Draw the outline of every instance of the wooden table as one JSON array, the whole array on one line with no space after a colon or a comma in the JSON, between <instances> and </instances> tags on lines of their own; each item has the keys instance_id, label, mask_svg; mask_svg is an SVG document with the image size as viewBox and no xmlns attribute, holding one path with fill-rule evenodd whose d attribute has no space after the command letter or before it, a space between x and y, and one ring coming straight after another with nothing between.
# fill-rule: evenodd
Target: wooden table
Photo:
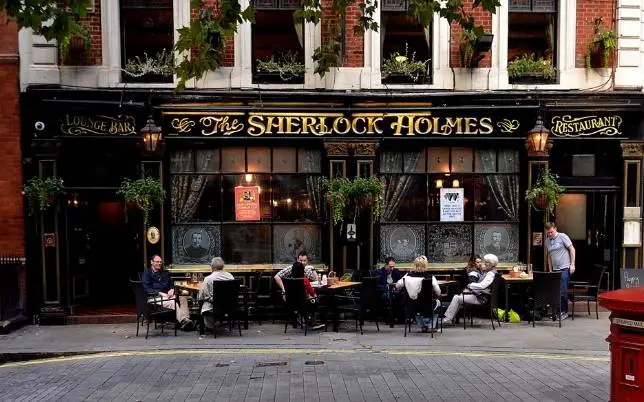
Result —
<instances>
[{"instance_id":1,"label":"wooden table","mask_svg":"<svg viewBox=\"0 0 644 402\"><path fill-rule=\"evenodd\" d=\"M515 277L508 274L503 274L502 276L505 281L505 308L504 321L509 323L509 288L512 283L529 283L533 282L533 275L529 274L528 276L520 277L521 276Z\"/></svg>"},{"instance_id":2,"label":"wooden table","mask_svg":"<svg viewBox=\"0 0 644 402\"><path fill-rule=\"evenodd\" d=\"M330 310L331 308L333 331L335 332L339 332L339 315L337 309L337 304L335 298L338 292L360 286L361 282L340 281L330 286L325 286L314 288L317 290L315 291L328 292L330 300Z\"/></svg>"}]
</instances>

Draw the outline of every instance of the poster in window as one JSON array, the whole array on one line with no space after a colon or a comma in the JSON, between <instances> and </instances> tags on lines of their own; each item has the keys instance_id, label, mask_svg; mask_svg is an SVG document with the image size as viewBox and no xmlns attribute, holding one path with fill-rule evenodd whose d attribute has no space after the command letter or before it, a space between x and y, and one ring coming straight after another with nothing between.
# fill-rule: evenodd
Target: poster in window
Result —
<instances>
[{"instance_id":1,"label":"poster in window","mask_svg":"<svg viewBox=\"0 0 644 402\"><path fill-rule=\"evenodd\" d=\"M464 188L440 188L440 221L445 222L460 222L464 221Z\"/></svg>"},{"instance_id":2,"label":"poster in window","mask_svg":"<svg viewBox=\"0 0 644 402\"><path fill-rule=\"evenodd\" d=\"M235 216L236 221L260 221L260 194L259 186L237 186L235 189Z\"/></svg>"}]
</instances>

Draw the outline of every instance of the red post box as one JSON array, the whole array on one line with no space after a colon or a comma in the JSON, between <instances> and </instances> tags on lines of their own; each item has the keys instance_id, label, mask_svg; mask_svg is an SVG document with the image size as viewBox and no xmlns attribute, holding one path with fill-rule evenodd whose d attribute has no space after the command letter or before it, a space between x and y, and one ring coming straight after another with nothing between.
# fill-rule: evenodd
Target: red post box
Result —
<instances>
[{"instance_id":1,"label":"red post box","mask_svg":"<svg viewBox=\"0 0 644 402\"><path fill-rule=\"evenodd\" d=\"M610 335L606 340L610 343L611 365L611 389L610 393L612 402L620 402L624 401L639 402L644 401L644 288L630 288L604 293L599 296L599 304L611 311Z\"/></svg>"}]
</instances>

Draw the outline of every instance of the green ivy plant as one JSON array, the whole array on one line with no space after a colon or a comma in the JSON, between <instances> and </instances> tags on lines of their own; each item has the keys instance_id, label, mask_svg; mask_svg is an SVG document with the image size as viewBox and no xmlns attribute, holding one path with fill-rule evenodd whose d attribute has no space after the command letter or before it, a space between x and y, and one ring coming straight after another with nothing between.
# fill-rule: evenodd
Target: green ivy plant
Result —
<instances>
[{"instance_id":1,"label":"green ivy plant","mask_svg":"<svg viewBox=\"0 0 644 402\"><path fill-rule=\"evenodd\" d=\"M463 35L459 46L459 50L463 67L470 68L476 68L480 62L484 57L484 55L480 54L476 51L476 46L484 34L482 27L475 27L479 29L468 29L463 31Z\"/></svg>"},{"instance_id":2,"label":"green ivy plant","mask_svg":"<svg viewBox=\"0 0 644 402\"><path fill-rule=\"evenodd\" d=\"M556 75L556 70L552 64L551 60L542 58L536 59L533 53L516 58L508 63L507 70L510 78L516 78L526 74L540 74L545 79L554 79Z\"/></svg>"},{"instance_id":3,"label":"green ivy plant","mask_svg":"<svg viewBox=\"0 0 644 402\"><path fill-rule=\"evenodd\" d=\"M264 60L257 59L256 69L258 73L270 73L279 74L281 81L289 81L295 79L300 79L304 77L305 69L305 65L301 62L299 57L295 54L289 52L282 55L276 56L278 57L272 56L268 59Z\"/></svg>"},{"instance_id":4,"label":"green ivy plant","mask_svg":"<svg viewBox=\"0 0 644 402\"><path fill-rule=\"evenodd\" d=\"M27 182L23 187L23 193L29 204L30 208L30 214L33 214L37 211L44 211L57 202L57 197L63 193L64 184L62 178L50 177L44 178L38 177L34 177Z\"/></svg>"},{"instance_id":5,"label":"green ivy plant","mask_svg":"<svg viewBox=\"0 0 644 402\"><path fill-rule=\"evenodd\" d=\"M565 191L565 187L558 184L558 177L549 170L541 170L538 178L535 184L531 189L526 191L525 199L531 207L537 210L543 209L545 213L544 220L553 215L555 207L558 205L560 197Z\"/></svg>"},{"instance_id":6,"label":"green ivy plant","mask_svg":"<svg viewBox=\"0 0 644 402\"><path fill-rule=\"evenodd\" d=\"M331 217L334 225L346 219L351 219L355 223L356 219L364 209L372 207L373 216L378 217L380 213L384 187L383 183L376 177L369 178L356 178L352 180L347 178L335 178L330 180L323 178L321 182L323 188L327 193L327 198L331 211Z\"/></svg>"},{"instance_id":7,"label":"green ivy plant","mask_svg":"<svg viewBox=\"0 0 644 402\"><path fill-rule=\"evenodd\" d=\"M602 67L606 68L609 67L610 59L611 55L616 47L617 43L617 38L615 32L609 29L603 29L601 25L603 21L601 17L596 17L593 22L593 37L590 43L586 46L585 61L585 68L592 68L592 55L601 52L602 58Z\"/></svg>"},{"instance_id":8,"label":"green ivy plant","mask_svg":"<svg viewBox=\"0 0 644 402\"><path fill-rule=\"evenodd\" d=\"M127 178L123 179L117 194L124 196L126 211L130 203L143 211L144 226L147 226L149 214L156 204L162 204L165 199L165 192L159 180L150 177L134 180Z\"/></svg>"},{"instance_id":9,"label":"green ivy plant","mask_svg":"<svg viewBox=\"0 0 644 402\"><path fill-rule=\"evenodd\" d=\"M427 66L429 60L420 61L415 59L415 51L409 57L408 50L408 45L406 42L405 47L405 55L402 55L397 52L392 53L388 58L383 61L381 68L382 78L386 78L391 75L398 74L409 77L413 82L417 82L420 77L427 73Z\"/></svg>"},{"instance_id":10,"label":"green ivy plant","mask_svg":"<svg viewBox=\"0 0 644 402\"><path fill-rule=\"evenodd\" d=\"M179 37L174 50L186 56L177 67L175 72L178 78L177 91L183 90L188 79L201 79L206 72L215 70L221 66L224 46L228 38L232 37L237 30L239 24L246 21L254 22L254 10L251 5L242 11L237 0L221 0L217 8L204 6L203 0L191 0L191 8L200 10L198 17L191 21L190 25L179 30ZM368 30L377 31L379 27L373 16L377 9L377 0L333 0L323 6L321 0L302 0L301 7L294 14L295 22L309 22L315 24L319 24L324 13L326 27L329 34L320 47L314 49L312 58L315 64L315 72L322 77L333 68L341 66L344 59L347 36L347 10L354 5L361 11L353 28L354 33L361 34ZM429 26L435 13L450 23L456 23L468 30L484 31L481 27L476 25L473 16L463 8L464 0L409 0L408 16L424 26ZM473 0L472 9L479 8L486 12L494 13L500 5L499 0ZM215 35L218 39L215 43L211 40Z\"/></svg>"}]
</instances>

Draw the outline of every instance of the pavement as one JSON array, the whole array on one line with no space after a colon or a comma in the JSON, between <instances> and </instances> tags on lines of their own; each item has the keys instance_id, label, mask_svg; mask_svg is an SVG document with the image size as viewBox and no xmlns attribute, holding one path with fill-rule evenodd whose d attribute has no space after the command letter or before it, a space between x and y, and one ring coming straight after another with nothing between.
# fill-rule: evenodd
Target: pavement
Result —
<instances>
[{"instance_id":1,"label":"pavement","mask_svg":"<svg viewBox=\"0 0 644 402\"><path fill-rule=\"evenodd\" d=\"M109 400L132 401L155 400L326 401L469 400L488 401L607 401L609 392L610 366L607 338L609 330L608 313L601 313L599 320L585 316L565 320L561 329L551 321L537 322L535 329L526 323L506 324L493 331L488 320L475 320L475 327L449 326L433 338L416 330L404 338L402 325L391 328L381 324L379 333L372 322L366 323L363 336L356 332L352 322L343 323L339 332L310 331L305 337L301 330L277 324L252 325L239 336L237 331L219 331L216 339L209 333L201 337L195 332L163 333L151 328L149 340L135 336L136 324L45 326L26 326L0 339L0 400Z\"/></svg>"}]
</instances>

